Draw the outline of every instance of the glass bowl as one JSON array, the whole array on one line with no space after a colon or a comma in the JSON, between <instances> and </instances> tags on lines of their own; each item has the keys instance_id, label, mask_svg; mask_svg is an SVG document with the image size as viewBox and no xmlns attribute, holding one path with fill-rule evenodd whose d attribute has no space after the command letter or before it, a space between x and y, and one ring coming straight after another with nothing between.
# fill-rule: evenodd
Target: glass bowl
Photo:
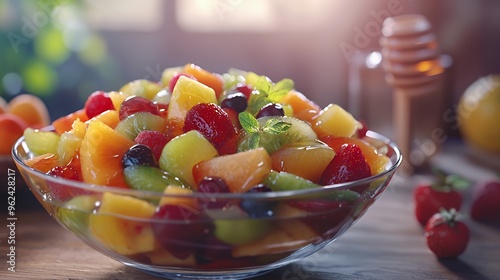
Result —
<instances>
[{"instance_id":1,"label":"glass bowl","mask_svg":"<svg viewBox=\"0 0 500 280\"><path fill-rule=\"evenodd\" d=\"M324 247L348 230L367 210L386 188L402 160L398 147L390 140L379 134L369 131L366 139L377 148L385 149L390 160L384 172L358 181L309 189L289 191L235 194L208 193L176 194L167 195L160 193L98 186L49 176L27 166L24 162L32 156L23 139L19 139L13 148L13 158L21 174L34 195L53 218L95 250L128 266L134 267L156 276L172 279L242 279L259 275L309 256ZM166 201L171 206L156 207L157 203ZM245 212L242 208L254 210Z\"/></svg>"}]
</instances>

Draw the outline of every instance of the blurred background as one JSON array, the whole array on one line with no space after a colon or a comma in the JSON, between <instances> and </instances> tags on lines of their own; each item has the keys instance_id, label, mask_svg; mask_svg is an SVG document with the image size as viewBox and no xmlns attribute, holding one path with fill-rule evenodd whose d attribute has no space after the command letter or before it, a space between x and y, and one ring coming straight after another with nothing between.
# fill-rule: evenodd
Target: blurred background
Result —
<instances>
[{"instance_id":1,"label":"blurred background","mask_svg":"<svg viewBox=\"0 0 500 280\"><path fill-rule=\"evenodd\" d=\"M231 67L257 72L276 80L287 77L294 80L298 89L322 106L333 102L347 108L354 105L349 103L349 67L353 53L379 50L378 42L383 19L393 15L416 13L425 15L434 26L442 52L450 55L453 59L452 102L456 102L467 86L481 76L500 71L500 56L496 54L500 45L500 0L452 0L430 1L392 0L355 0L351 1L333 0L150 0L146 1L134 0L123 1L115 0L56 0L34 1L0 0L0 95L7 101L21 93L33 93L47 103L52 120L82 107L87 96L95 90L117 90L128 81L139 79L159 80L163 68L193 63L213 72L225 72ZM390 90L376 92L371 107L384 109L390 99Z\"/></svg>"}]
</instances>

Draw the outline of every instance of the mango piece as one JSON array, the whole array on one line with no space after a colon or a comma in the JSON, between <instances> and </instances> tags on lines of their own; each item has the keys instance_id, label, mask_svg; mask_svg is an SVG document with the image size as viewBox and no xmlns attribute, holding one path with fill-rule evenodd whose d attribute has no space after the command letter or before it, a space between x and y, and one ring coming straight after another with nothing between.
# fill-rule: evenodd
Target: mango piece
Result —
<instances>
[{"instance_id":1,"label":"mango piece","mask_svg":"<svg viewBox=\"0 0 500 280\"><path fill-rule=\"evenodd\" d=\"M55 120L52 124L54 128L56 133L60 135L65 132L70 131L75 120L79 120L82 122L84 122L88 120L88 116L86 114L84 109L81 109L75 112L59 118Z\"/></svg>"},{"instance_id":2,"label":"mango piece","mask_svg":"<svg viewBox=\"0 0 500 280\"><path fill-rule=\"evenodd\" d=\"M89 229L93 236L97 239L104 245L120 254L127 255L154 251L156 247L154 235L150 223L138 221L138 219L144 219L145 221L153 216L155 211L155 206L145 201L133 197L105 192L102 196L99 209L96 214L90 216L89 221Z\"/></svg>"},{"instance_id":3,"label":"mango piece","mask_svg":"<svg viewBox=\"0 0 500 280\"><path fill-rule=\"evenodd\" d=\"M293 116L297 118L307 122L312 123L315 116L320 112L321 108L316 104L301 93L297 91L292 90L283 97L279 102L288 105L293 109Z\"/></svg>"}]
</instances>

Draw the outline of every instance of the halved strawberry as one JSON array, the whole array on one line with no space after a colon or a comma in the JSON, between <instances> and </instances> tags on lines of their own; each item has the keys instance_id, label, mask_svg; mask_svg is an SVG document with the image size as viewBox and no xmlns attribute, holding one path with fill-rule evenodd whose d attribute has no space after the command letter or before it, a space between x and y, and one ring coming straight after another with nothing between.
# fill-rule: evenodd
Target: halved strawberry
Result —
<instances>
[{"instance_id":1,"label":"halved strawberry","mask_svg":"<svg viewBox=\"0 0 500 280\"><path fill-rule=\"evenodd\" d=\"M366 161L359 145L347 143L349 144L343 144L333 159L322 174L321 183L325 185L335 184L349 182L362 179L371 176L370 167Z\"/></svg>"},{"instance_id":2,"label":"halved strawberry","mask_svg":"<svg viewBox=\"0 0 500 280\"><path fill-rule=\"evenodd\" d=\"M222 149L226 142L234 137L237 133L237 129L226 112L222 108L215 104L211 103L200 103L191 108L187 113L183 129L184 133L193 130L197 130L209 140L214 146L218 150Z\"/></svg>"},{"instance_id":3,"label":"halved strawberry","mask_svg":"<svg viewBox=\"0 0 500 280\"><path fill-rule=\"evenodd\" d=\"M75 196L85 192L67 185L53 182L49 182L48 186L51 196L60 201L66 201ZM59 177L70 180L81 181L81 172L75 167L71 165L65 166L57 166L51 169L48 173L48 175Z\"/></svg>"}]
</instances>

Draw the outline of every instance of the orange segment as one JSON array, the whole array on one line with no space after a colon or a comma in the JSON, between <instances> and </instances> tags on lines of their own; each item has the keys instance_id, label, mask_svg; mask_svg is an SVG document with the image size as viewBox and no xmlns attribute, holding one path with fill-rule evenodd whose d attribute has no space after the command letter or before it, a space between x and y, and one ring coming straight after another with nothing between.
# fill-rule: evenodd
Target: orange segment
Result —
<instances>
[{"instance_id":1,"label":"orange segment","mask_svg":"<svg viewBox=\"0 0 500 280\"><path fill-rule=\"evenodd\" d=\"M121 160L124 154L134 143L134 142L116 132L111 128L99 120L91 120L88 125L86 133L80 147L80 158L83 178L85 182L92 184L122 187L128 188L124 178L122 164Z\"/></svg>"}]
</instances>

